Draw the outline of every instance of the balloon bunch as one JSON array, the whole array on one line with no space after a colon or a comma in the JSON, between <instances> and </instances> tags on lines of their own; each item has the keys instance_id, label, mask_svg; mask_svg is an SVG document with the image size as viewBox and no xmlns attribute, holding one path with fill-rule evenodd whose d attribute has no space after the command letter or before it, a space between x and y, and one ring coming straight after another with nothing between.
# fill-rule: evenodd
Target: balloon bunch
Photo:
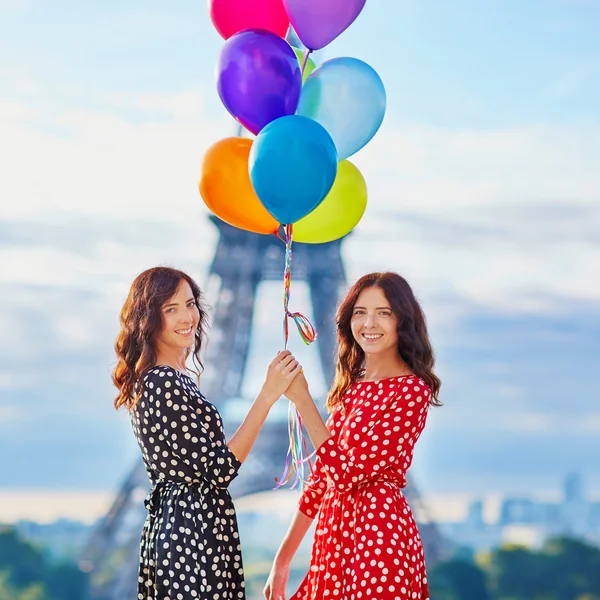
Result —
<instances>
[{"instance_id":1,"label":"balloon bunch","mask_svg":"<svg viewBox=\"0 0 600 600\"><path fill-rule=\"evenodd\" d=\"M367 0L209 0L209 11L215 28L225 40L217 65L217 90L226 109L255 139L238 136L220 140L208 149L203 159L199 187L204 202L215 215L235 227L262 234L278 234L282 225L285 233L286 257L284 272L284 346L288 341L288 319L293 319L307 345L316 339L316 332L306 317L289 311L292 242L323 243L334 241L349 233L363 217L367 203L367 189L363 175L348 159L372 139L383 122L386 105L385 89L376 71L364 62L355 58L334 58L317 67L310 55L328 45L351 25L363 9ZM308 461L300 417L290 406L290 452L281 486L292 478L292 471L296 470L296 484L301 485L303 464ZM304 48L293 48L286 39L291 26Z\"/></svg>"}]
</instances>

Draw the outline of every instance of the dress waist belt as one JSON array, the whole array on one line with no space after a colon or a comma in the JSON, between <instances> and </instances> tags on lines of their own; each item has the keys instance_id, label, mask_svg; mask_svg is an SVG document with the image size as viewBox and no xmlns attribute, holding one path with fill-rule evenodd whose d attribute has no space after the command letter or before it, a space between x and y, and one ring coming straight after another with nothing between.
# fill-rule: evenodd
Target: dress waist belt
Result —
<instances>
[{"instance_id":1,"label":"dress waist belt","mask_svg":"<svg viewBox=\"0 0 600 600\"><path fill-rule=\"evenodd\" d=\"M176 486L191 486L203 483L202 480L183 481L161 480L157 480L153 485L149 494L144 501L144 506L152 517L156 516L162 492Z\"/></svg>"},{"instance_id":2,"label":"dress waist belt","mask_svg":"<svg viewBox=\"0 0 600 600\"><path fill-rule=\"evenodd\" d=\"M401 488L406 487L407 483L405 476L398 473L389 472L391 473L383 473L367 478L356 484L356 487L361 487L377 483L388 483L396 485ZM328 488L335 488L336 486L332 480L328 476L327 481Z\"/></svg>"}]
</instances>

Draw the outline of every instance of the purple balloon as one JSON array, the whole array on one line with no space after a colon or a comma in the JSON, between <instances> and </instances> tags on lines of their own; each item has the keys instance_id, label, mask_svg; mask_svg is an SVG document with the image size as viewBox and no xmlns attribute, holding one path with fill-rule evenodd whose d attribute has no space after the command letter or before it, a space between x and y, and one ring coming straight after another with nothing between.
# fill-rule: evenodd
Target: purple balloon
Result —
<instances>
[{"instance_id":1,"label":"purple balloon","mask_svg":"<svg viewBox=\"0 0 600 600\"><path fill-rule=\"evenodd\" d=\"M249 29L235 34L226 41L221 51L217 67L218 79L217 85L219 95L224 105L234 118L253 134L258 134L263 127L277 118L295 114L298 105L302 83L302 77L299 62L293 49L285 40L273 33L258 29Z\"/></svg>"},{"instance_id":2,"label":"purple balloon","mask_svg":"<svg viewBox=\"0 0 600 600\"><path fill-rule=\"evenodd\" d=\"M296 33L304 45L311 51L318 50L329 44L353 23L364 7L366 0L283 0L284 6Z\"/></svg>"}]
</instances>

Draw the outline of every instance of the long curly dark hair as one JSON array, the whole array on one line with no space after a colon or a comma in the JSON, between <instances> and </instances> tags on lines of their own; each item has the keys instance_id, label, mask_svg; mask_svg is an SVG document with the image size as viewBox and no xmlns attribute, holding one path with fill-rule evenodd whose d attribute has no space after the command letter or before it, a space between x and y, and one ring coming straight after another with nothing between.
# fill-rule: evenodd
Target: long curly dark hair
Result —
<instances>
[{"instance_id":1,"label":"long curly dark hair","mask_svg":"<svg viewBox=\"0 0 600 600\"><path fill-rule=\"evenodd\" d=\"M198 370L198 376L203 370L200 354L206 336L207 318L201 290L191 277L182 271L167 267L155 267L142 272L132 284L126 301L120 313L121 329L115 343L115 349L118 360L111 379L119 391L113 405L118 409L125 405L129 411L134 407L143 392L143 375L155 366L157 357L155 339L162 329L163 321L161 309L175 294L180 283L184 280L189 284L199 311L199 321L193 348L187 350L186 359L192 352L194 365Z\"/></svg>"},{"instance_id":2,"label":"long curly dark hair","mask_svg":"<svg viewBox=\"0 0 600 600\"><path fill-rule=\"evenodd\" d=\"M441 384L440 380L433 372L435 359L428 334L425 316L407 281L399 275L393 272L367 274L358 280L352 287L338 308L336 319L338 342L338 354L334 384L327 398L327 407L330 411L342 401L342 397L349 387L363 375L365 366L365 353L354 338L351 328L351 321L355 304L361 292L368 287L377 287L382 290L397 320L398 350L400 356L413 372L427 383L431 391L431 406L441 406L438 395Z\"/></svg>"}]
</instances>

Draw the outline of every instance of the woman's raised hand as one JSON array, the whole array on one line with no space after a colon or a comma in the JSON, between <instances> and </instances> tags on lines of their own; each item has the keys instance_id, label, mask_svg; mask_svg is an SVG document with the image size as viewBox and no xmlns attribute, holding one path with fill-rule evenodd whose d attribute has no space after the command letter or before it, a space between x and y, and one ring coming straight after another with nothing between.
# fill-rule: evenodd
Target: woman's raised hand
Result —
<instances>
[{"instance_id":1,"label":"woman's raised hand","mask_svg":"<svg viewBox=\"0 0 600 600\"><path fill-rule=\"evenodd\" d=\"M302 368L289 350L285 350L278 353L270 364L267 371L266 378L261 391L261 395L268 401L273 404L284 394L294 379L302 372Z\"/></svg>"},{"instance_id":2,"label":"woman's raised hand","mask_svg":"<svg viewBox=\"0 0 600 600\"><path fill-rule=\"evenodd\" d=\"M284 393L287 398L296 405L300 404L304 401L311 401L311 397L309 391L308 384L303 372L301 371L294 379Z\"/></svg>"}]
</instances>

